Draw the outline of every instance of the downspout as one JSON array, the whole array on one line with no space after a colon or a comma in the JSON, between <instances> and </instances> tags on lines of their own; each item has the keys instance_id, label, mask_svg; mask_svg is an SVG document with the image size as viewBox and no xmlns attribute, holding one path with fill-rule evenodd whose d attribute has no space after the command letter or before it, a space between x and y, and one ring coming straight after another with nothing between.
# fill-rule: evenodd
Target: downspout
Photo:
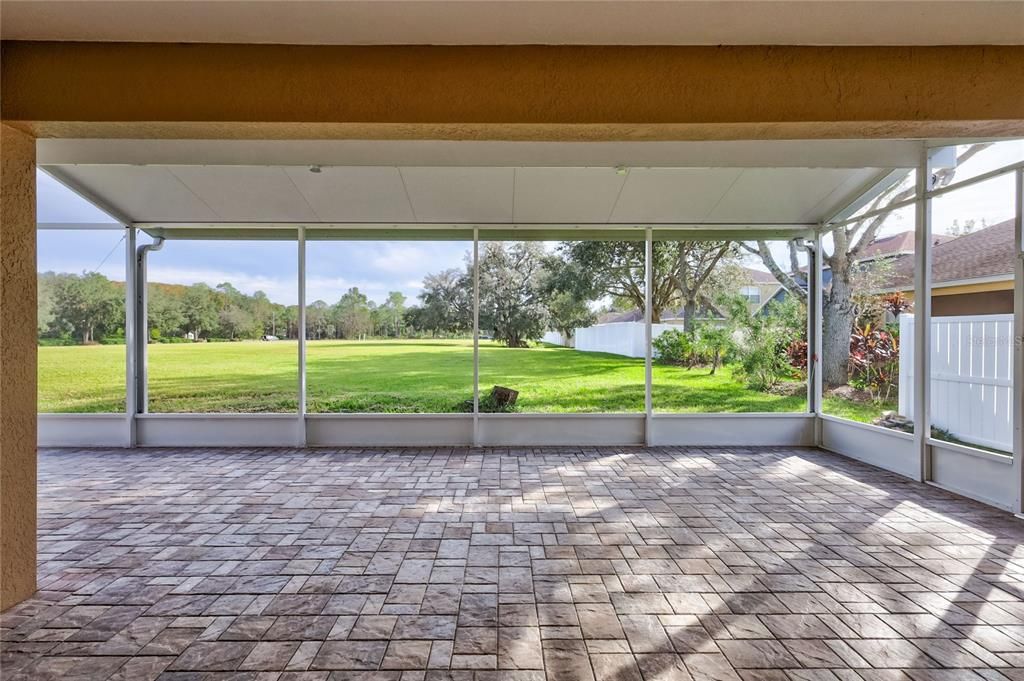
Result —
<instances>
[{"instance_id":1,"label":"downspout","mask_svg":"<svg viewBox=\"0 0 1024 681\"><path fill-rule=\"evenodd\" d=\"M821 380L821 348L822 344L821 331L822 299L821 274L821 230L825 227L824 223L815 233L812 240L802 236L795 239L796 247L802 249L808 256L807 274L805 278L807 318L806 324L807 350L807 381L806 390L807 412L813 416L813 446L822 445L820 419L822 403ZM799 285L799 277L795 280Z\"/></svg>"},{"instance_id":2,"label":"downspout","mask_svg":"<svg viewBox=\"0 0 1024 681\"><path fill-rule=\"evenodd\" d=\"M161 250L165 241L165 237L154 237L154 241L149 244L138 246L136 250L136 314L135 318L137 331L135 345L137 381L136 385L137 407L139 413L148 413L148 368L147 364L149 335L148 327L147 260L148 253Z\"/></svg>"},{"instance_id":3,"label":"downspout","mask_svg":"<svg viewBox=\"0 0 1024 681\"><path fill-rule=\"evenodd\" d=\"M808 260L805 281L807 293L806 301L807 319L806 341L807 345L807 411L817 417L821 412L820 374L822 343L820 334L822 309L821 264L821 240L819 231L813 239L801 238L798 246L806 252ZM816 426L815 445L820 445L820 438Z\"/></svg>"}]
</instances>

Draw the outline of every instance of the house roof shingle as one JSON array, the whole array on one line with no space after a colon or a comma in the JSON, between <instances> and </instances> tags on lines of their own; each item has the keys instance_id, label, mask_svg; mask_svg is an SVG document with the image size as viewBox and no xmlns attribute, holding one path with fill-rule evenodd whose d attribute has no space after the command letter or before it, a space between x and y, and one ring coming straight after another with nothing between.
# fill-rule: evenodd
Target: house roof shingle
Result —
<instances>
[{"instance_id":1,"label":"house roof shingle","mask_svg":"<svg viewBox=\"0 0 1024 681\"><path fill-rule=\"evenodd\" d=\"M864 247L859 257L859 261L869 260L883 256L911 254L915 251L915 231L905 231L896 234L876 239ZM938 245L956 239L951 235L933 235L933 245Z\"/></svg>"},{"instance_id":2,"label":"house roof shingle","mask_svg":"<svg viewBox=\"0 0 1024 681\"><path fill-rule=\"evenodd\" d=\"M1011 219L935 245L932 251L932 279L934 284L1003 276L1013 278L1015 253L1014 244L1014 220ZM888 282L883 288L904 289L913 285L914 255L901 255L894 259L895 266Z\"/></svg>"}]
</instances>

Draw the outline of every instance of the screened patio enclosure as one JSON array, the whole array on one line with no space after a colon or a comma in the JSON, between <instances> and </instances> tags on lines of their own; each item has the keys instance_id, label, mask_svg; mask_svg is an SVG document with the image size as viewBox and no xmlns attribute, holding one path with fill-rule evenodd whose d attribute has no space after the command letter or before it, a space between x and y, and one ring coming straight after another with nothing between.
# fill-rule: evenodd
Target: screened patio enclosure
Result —
<instances>
[{"instance_id":1,"label":"screened patio enclosure","mask_svg":"<svg viewBox=\"0 0 1024 681\"><path fill-rule=\"evenodd\" d=\"M931 203L943 195L997 178L1013 177L1015 233L1015 341L1008 413L1020 416L1022 384L1021 201L1024 154L983 172L936 182L956 161L955 148L967 140L603 143L485 142L39 140L38 157L41 169L113 218L110 224L70 224L42 219L39 230L113 230L124 234L125 328L125 413L40 413L39 441L42 446L307 446L784 445L818 446L1018 512L1022 504L1021 418L1014 418L1012 454L933 437L930 409L930 303ZM487 413L479 403L492 384L481 348L479 260L488 242L627 242L643 247L646 350L634 408L587 413ZM460 242L468 254L473 325L465 353L463 390L471 400L466 413L336 413L313 406L317 377L310 374L308 330L308 279L319 248L352 248L364 242ZM728 413L677 413L659 408L653 365L651 304L654 248L660 242L729 241L793 251L795 257L785 263L806 294L807 379L800 411ZM162 412L149 408L149 387L154 371L147 340L147 263L178 242L220 249L255 241L280 242L279 261L266 264L294 271L299 334L294 349L294 383L283 409L262 413ZM916 321L912 339L915 382L912 433L855 421L824 408L822 336L829 327L823 300L829 283L822 255L837 247L833 237L847 225L896 214L913 234L911 254Z\"/></svg>"}]
</instances>

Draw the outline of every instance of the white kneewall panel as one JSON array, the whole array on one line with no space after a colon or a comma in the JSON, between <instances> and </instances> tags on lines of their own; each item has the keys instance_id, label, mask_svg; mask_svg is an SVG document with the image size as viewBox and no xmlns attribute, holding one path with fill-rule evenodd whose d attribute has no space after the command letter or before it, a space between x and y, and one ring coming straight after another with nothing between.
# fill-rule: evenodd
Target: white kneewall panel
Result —
<instances>
[{"instance_id":1,"label":"white kneewall panel","mask_svg":"<svg viewBox=\"0 0 1024 681\"><path fill-rule=\"evenodd\" d=\"M297 415L285 414L140 414L136 421L136 433L138 445L144 447L199 447L203 446L228 447L296 446L301 443L302 423Z\"/></svg>"},{"instance_id":2,"label":"white kneewall panel","mask_svg":"<svg viewBox=\"0 0 1024 681\"><path fill-rule=\"evenodd\" d=\"M400 446L419 447L442 446L471 446L473 441L473 418L471 414L436 414L430 415L396 414L389 415L359 414L306 415L306 444L313 447L350 446Z\"/></svg>"},{"instance_id":3,"label":"white kneewall panel","mask_svg":"<svg viewBox=\"0 0 1024 681\"><path fill-rule=\"evenodd\" d=\"M821 415L821 447L827 450L915 479L920 469L918 454L912 435L867 424Z\"/></svg>"},{"instance_id":4,"label":"white kneewall panel","mask_svg":"<svg viewBox=\"0 0 1024 681\"><path fill-rule=\"evenodd\" d=\"M814 418L812 414L795 413L791 414L656 414L651 417L648 441L651 446L811 446L814 440Z\"/></svg>"},{"instance_id":5,"label":"white kneewall panel","mask_svg":"<svg viewBox=\"0 0 1024 681\"><path fill-rule=\"evenodd\" d=\"M39 413L37 423L37 439L39 447L129 447L129 417L124 414L61 414Z\"/></svg>"},{"instance_id":6,"label":"white kneewall panel","mask_svg":"<svg viewBox=\"0 0 1024 681\"><path fill-rule=\"evenodd\" d=\"M934 440L930 440L932 482L939 487L987 504L1008 510L1012 508L1015 497L1015 486L1012 457Z\"/></svg>"},{"instance_id":7,"label":"white kneewall panel","mask_svg":"<svg viewBox=\"0 0 1024 681\"><path fill-rule=\"evenodd\" d=\"M644 414L608 414L604 415L588 414L480 414L479 419L479 443L483 446L600 446L642 445L644 441Z\"/></svg>"}]
</instances>

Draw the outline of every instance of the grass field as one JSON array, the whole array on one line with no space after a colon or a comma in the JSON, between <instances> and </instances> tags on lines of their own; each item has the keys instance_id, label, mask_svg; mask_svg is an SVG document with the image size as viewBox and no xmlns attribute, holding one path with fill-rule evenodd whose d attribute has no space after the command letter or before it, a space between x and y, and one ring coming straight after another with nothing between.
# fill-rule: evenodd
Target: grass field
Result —
<instances>
[{"instance_id":1,"label":"grass field","mask_svg":"<svg viewBox=\"0 0 1024 681\"><path fill-rule=\"evenodd\" d=\"M308 343L308 407L310 412L362 412L425 413L458 411L461 401L472 398L472 342L466 341L411 340L412 341L312 341ZM282 341L271 343L254 342L150 345L149 356L149 404L151 412L283 412L296 410L297 357L295 342ZM512 350L487 341L480 346L480 382L482 394L498 383L518 390L520 412L642 412L644 400L644 360L549 346ZM107 412L124 410L124 346L39 347L39 410L45 412ZM805 397L772 395L746 389L725 366L713 377L704 369L689 370L655 364L652 395L656 412L792 412L805 410ZM878 414L880 408L831 400L826 405L827 412L866 422Z\"/></svg>"}]
</instances>

